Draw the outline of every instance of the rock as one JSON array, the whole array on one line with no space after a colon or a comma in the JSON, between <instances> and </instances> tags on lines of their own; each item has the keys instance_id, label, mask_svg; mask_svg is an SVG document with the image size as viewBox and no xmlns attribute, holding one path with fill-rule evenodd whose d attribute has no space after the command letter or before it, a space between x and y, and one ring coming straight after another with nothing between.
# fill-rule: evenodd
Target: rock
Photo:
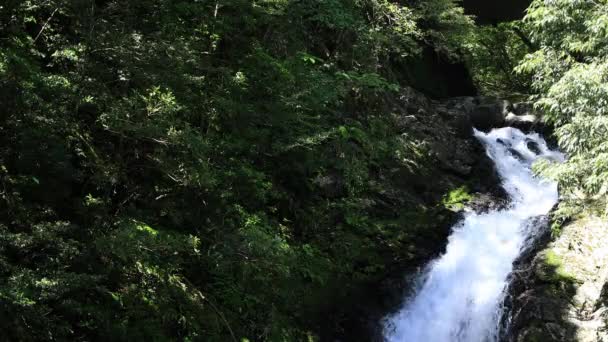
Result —
<instances>
[{"instance_id":1,"label":"rock","mask_svg":"<svg viewBox=\"0 0 608 342\"><path fill-rule=\"evenodd\" d=\"M542 152L540 147L539 144L534 141L530 140L529 139L526 143L527 148L536 155L540 155Z\"/></svg>"},{"instance_id":2,"label":"rock","mask_svg":"<svg viewBox=\"0 0 608 342\"><path fill-rule=\"evenodd\" d=\"M535 114L535 110L533 104L529 102L519 102L521 103L516 103L512 105L512 111L515 115L520 116L524 115Z\"/></svg>"},{"instance_id":3,"label":"rock","mask_svg":"<svg viewBox=\"0 0 608 342\"><path fill-rule=\"evenodd\" d=\"M453 125L456 131L457 136L460 138L469 138L473 136L473 125L469 117L470 116L462 115L457 117L454 121Z\"/></svg>"},{"instance_id":4,"label":"rock","mask_svg":"<svg viewBox=\"0 0 608 342\"><path fill-rule=\"evenodd\" d=\"M457 98L453 98L451 101L448 101L448 105L452 106L454 109L459 111L468 115L472 112L479 103L478 104L477 98L473 97L461 97Z\"/></svg>"},{"instance_id":5,"label":"rock","mask_svg":"<svg viewBox=\"0 0 608 342\"><path fill-rule=\"evenodd\" d=\"M421 109L425 110L429 108L431 104L428 98L418 91L410 87L403 87L399 97L399 102L406 112L411 113L417 113Z\"/></svg>"},{"instance_id":6,"label":"rock","mask_svg":"<svg viewBox=\"0 0 608 342\"><path fill-rule=\"evenodd\" d=\"M477 213L485 213L491 211L500 209L506 207L508 201L505 199L500 199L488 194L480 193L475 195L472 200L467 203L467 207Z\"/></svg>"},{"instance_id":7,"label":"rock","mask_svg":"<svg viewBox=\"0 0 608 342\"><path fill-rule=\"evenodd\" d=\"M558 239L547 245L541 241L535 244L533 253L528 253L515 264L515 270L512 275L505 307L509 308L502 322L510 322L509 330L503 328L502 340L510 342L542 341L551 342L568 342L572 341L585 342L608 341L608 328L607 323L608 302L605 297L608 278L608 251L605 247L605 242L608 238L608 227L600 218L586 217L572 222L564 226Z\"/></svg>"},{"instance_id":8,"label":"rock","mask_svg":"<svg viewBox=\"0 0 608 342\"><path fill-rule=\"evenodd\" d=\"M517 128L525 132L536 131L540 133L546 133L547 127L542 123L540 114L535 110L533 104L528 102L520 102L512 105L509 112L505 115L505 125Z\"/></svg>"},{"instance_id":9,"label":"rock","mask_svg":"<svg viewBox=\"0 0 608 342\"><path fill-rule=\"evenodd\" d=\"M521 162L526 162L526 158L519 152L516 150L512 148L508 148L508 151L510 154Z\"/></svg>"},{"instance_id":10,"label":"rock","mask_svg":"<svg viewBox=\"0 0 608 342\"><path fill-rule=\"evenodd\" d=\"M317 176L313 181L319 188L320 193L324 196L330 198L336 198L342 196L346 193L346 189L344 181L338 174L329 173L331 174Z\"/></svg>"},{"instance_id":11,"label":"rock","mask_svg":"<svg viewBox=\"0 0 608 342\"><path fill-rule=\"evenodd\" d=\"M505 116L510 112L513 110L513 106L511 102L507 100L502 100L502 112L503 116Z\"/></svg>"},{"instance_id":12,"label":"rock","mask_svg":"<svg viewBox=\"0 0 608 342\"><path fill-rule=\"evenodd\" d=\"M505 118L505 125L517 128L525 132L530 132L536 127L540 125L540 121L538 117L532 114L522 115L517 115L513 113L508 113Z\"/></svg>"},{"instance_id":13,"label":"rock","mask_svg":"<svg viewBox=\"0 0 608 342\"><path fill-rule=\"evenodd\" d=\"M466 102L465 107L468 111L468 114L473 125L476 128L483 131L488 131L494 128L504 127L505 123L505 116L508 114L512 107L511 103L506 100L501 100L489 97L477 97L473 99L473 106Z\"/></svg>"},{"instance_id":14,"label":"rock","mask_svg":"<svg viewBox=\"0 0 608 342\"><path fill-rule=\"evenodd\" d=\"M418 121L417 117L414 115L396 115L395 120L395 126L399 133L400 132L406 132L407 130L412 128L412 125L416 124Z\"/></svg>"},{"instance_id":15,"label":"rock","mask_svg":"<svg viewBox=\"0 0 608 342\"><path fill-rule=\"evenodd\" d=\"M512 111L512 104L510 101L488 96L480 96L473 98L473 102L478 106L487 105L493 105L497 106L502 114L506 115L507 113Z\"/></svg>"},{"instance_id":16,"label":"rock","mask_svg":"<svg viewBox=\"0 0 608 342\"><path fill-rule=\"evenodd\" d=\"M441 114L454 113L464 113L468 118L466 125L470 124L474 127L480 130L485 131L506 126L515 127L525 132L529 132L534 130L544 133L545 127L541 122L540 117L534 109L533 104L526 102L522 102L513 104L506 100L501 100L496 98L479 96L480 97L460 97L451 99L445 102L446 110ZM452 115L455 117L459 115Z\"/></svg>"},{"instance_id":17,"label":"rock","mask_svg":"<svg viewBox=\"0 0 608 342\"><path fill-rule=\"evenodd\" d=\"M509 147L511 146L510 142L506 141L505 141L502 139L498 138L496 141L500 144L504 146Z\"/></svg>"},{"instance_id":18,"label":"rock","mask_svg":"<svg viewBox=\"0 0 608 342\"><path fill-rule=\"evenodd\" d=\"M534 130L544 132L545 128L540 119L540 117L534 109L533 104L526 102L522 102L513 104L506 100L501 100L496 98L479 96L481 97L465 97L455 98L446 102L446 106L451 110L466 113L472 126L480 130L485 131L506 126L517 128L525 132L529 132Z\"/></svg>"},{"instance_id":19,"label":"rock","mask_svg":"<svg viewBox=\"0 0 608 342\"><path fill-rule=\"evenodd\" d=\"M443 118L451 122L453 127L456 131L458 138L471 138L473 134L473 124L470 119L470 114L476 106L473 102L474 97L464 97L462 98L457 98L447 101L446 104L437 108L438 114Z\"/></svg>"},{"instance_id":20,"label":"rock","mask_svg":"<svg viewBox=\"0 0 608 342\"><path fill-rule=\"evenodd\" d=\"M472 111L470 115L470 119L474 127L480 130L484 131L488 131L492 129L492 128L501 127L504 125L505 119L503 113L503 105L500 103L494 103L490 104L482 104L478 106Z\"/></svg>"}]
</instances>

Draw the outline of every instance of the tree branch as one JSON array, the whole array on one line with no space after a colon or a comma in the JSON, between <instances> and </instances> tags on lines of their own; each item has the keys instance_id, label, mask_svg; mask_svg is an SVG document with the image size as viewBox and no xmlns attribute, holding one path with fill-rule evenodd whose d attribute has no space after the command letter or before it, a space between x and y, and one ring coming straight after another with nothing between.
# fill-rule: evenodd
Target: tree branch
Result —
<instances>
[{"instance_id":1,"label":"tree branch","mask_svg":"<svg viewBox=\"0 0 608 342\"><path fill-rule=\"evenodd\" d=\"M37 35L34 40L34 43L36 43L39 38L50 22L56 13L59 9L60 8L56 8L52 13L51 15L46 21Z\"/></svg>"},{"instance_id":2,"label":"tree branch","mask_svg":"<svg viewBox=\"0 0 608 342\"><path fill-rule=\"evenodd\" d=\"M531 51L535 51L539 49L538 48L525 34L520 28L513 26L512 29L513 31L522 41Z\"/></svg>"}]
</instances>

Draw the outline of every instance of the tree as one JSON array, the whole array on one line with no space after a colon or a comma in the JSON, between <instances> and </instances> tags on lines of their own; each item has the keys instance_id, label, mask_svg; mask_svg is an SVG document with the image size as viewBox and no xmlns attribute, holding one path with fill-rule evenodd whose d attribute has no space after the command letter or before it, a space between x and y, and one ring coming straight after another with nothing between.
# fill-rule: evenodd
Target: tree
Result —
<instances>
[{"instance_id":1,"label":"tree","mask_svg":"<svg viewBox=\"0 0 608 342\"><path fill-rule=\"evenodd\" d=\"M560 146L568 155L568 159L564 164L558 165L544 163L538 167L559 181L564 201L561 206L564 216L582 208L606 212L608 187L607 148L606 142L608 137L606 113L608 109L606 101L607 91L607 37L608 4L603 1L561 1L534 1L529 10L525 20L530 29L533 41L541 48L526 57L518 68L519 72L532 78L534 88L538 93L537 106L545 112L547 121L556 126L555 133Z\"/></svg>"}]
</instances>

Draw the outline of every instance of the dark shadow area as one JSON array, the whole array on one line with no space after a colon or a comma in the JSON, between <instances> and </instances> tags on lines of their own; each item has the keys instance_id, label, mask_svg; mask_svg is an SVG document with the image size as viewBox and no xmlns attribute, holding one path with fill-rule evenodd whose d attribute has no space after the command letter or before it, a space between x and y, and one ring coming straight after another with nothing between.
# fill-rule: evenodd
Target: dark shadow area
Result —
<instances>
[{"instance_id":1,"label":"dark shadow area","mask_svg":"<svg viewBox=\"0 0 608 342\"><path fill-rule=\"evenodd\" d=\"M463 0L462 5L466 13L475 16L478 24L496 24L500 22L504 22L522 19L526 10L532 1L528 0L493 1L483 0Z\"/></svg>"},{"instance_id":2,"label":"dark shadow area","mask_svg":"<svg viewBox=\"0 0 608 342\"><path fill-rule=\"evenodd\" d=\"M560 257L547 248L551 240L551 234L548 217L538 217L531 220L530 225L541 229L532 242L528 241L529 248L525 249L520 257L514 264L514 270L510 277L507 297L504 303L504 310L501 322L500 341L511 342L574 342L577 332L577 327L565 319L568 315L569 306L576 292L577 285L576 280L565 272L561 263Z\"/></svg>"},{"instance_id":3,"label":"dark shadow area","mask_svg":"<svg viewBox=\"0 0 608 342\"><path fill-rule=\"evenodd\" d=\"M420 55L413 58L408 59L406 63L396 63L395 67L399 75L403 75L400 81L429 96L436 99L461 96L476 96L478 92L467 66L461 61L452 61L448 56L436 51L432 46L424 46Z\"/></svg>"}]
</instances>

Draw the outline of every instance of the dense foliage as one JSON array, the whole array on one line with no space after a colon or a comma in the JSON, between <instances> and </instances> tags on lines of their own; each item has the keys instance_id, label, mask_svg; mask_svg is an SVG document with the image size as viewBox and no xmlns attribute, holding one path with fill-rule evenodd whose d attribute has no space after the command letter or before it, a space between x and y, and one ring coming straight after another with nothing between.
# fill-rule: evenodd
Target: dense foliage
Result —
<instances>
[{"instance_id":1,"label":"dense foliage","mask_svg":"<svg viewBox=\"0 0 608 342\"><path fill-rule=\"evenodd\" d=\"M465 41L464 47L466 60L475 82L481 93L501 97L511 97L529 93L531 85L528 77L522 74L514 73L513 70L524 57L536 48L529 40L524 24L520 20L492 25L481 26L472 31Z\"/></svg>"},{"instance_id":2,"label":"dense foliage","mask_svg":"<svg viewBox=\"0 0 608 342\"><path fill-rule=\"evenodd\" d=\"M392 67L414 58L424 45L458 60L471 20L450 0L399 1L379 0L237 0L231 1L187 0L4 0L0 7L0 334L3 340L227 341L240 339L284 341L317 339L323 328L341 329L337 307L347 310L354 293L362 286L386 275L387 259L404 263L418 256L417 238L429 234L430 220L437 221L432 207L401 195L403 203L391 203L390 190L409 175L425 174L425 144L395 128L389 104L401 89ZM384 170L406 170L388 177Z\"/></svg>"},{"instance_id":3,"label":"dense foliage","mask_svg":"<svg viewBox=\"0 0 608 342\"><path fill-rule=\"evenodd\" d=\"M608 1L581 1L563 0L545 1L535 0L531 6L525 20L534 42L538 47L536 51L528 55L518 67L519 72L532 78L534 90L538 92L537 105L546 113L545 118L556 127L555 134L563 151L568 154L568 161L561 165L541 165L541 169L559 180L562 194L564 200L561 206L561 213L566 216L582 208L605 212L608 204L608 26Z\"/></svg>"}]
</instances>

